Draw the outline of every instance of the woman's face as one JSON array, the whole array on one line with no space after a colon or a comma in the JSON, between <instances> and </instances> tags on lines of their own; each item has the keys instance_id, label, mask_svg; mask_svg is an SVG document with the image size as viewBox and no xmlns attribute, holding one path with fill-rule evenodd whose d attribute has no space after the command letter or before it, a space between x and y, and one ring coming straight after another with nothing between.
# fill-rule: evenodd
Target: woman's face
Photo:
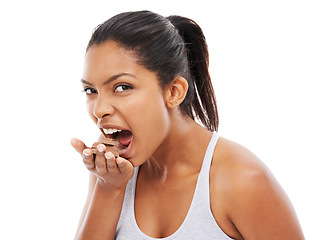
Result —
<instances>
[{"instance_id":1,"label":"woman's face","mask_svg":"<svg viewBox=\"0 0 335 240\"><path fill-rule=\"evenodd\" d=\"M94 45L90 47L86 54L85 61L85 66L82 81L83 87L87 95L87 107L90 116L100 129L104 132L107 137L118 138L122 146L121 156L131 161L134 166L138 166L147 160L152 156L164 139L168 131L169 123L169 117L162 89L155 74L137 63L136 58L132 52L120 47L113 40L99 45Z\"/></svg>"}]
</instances>

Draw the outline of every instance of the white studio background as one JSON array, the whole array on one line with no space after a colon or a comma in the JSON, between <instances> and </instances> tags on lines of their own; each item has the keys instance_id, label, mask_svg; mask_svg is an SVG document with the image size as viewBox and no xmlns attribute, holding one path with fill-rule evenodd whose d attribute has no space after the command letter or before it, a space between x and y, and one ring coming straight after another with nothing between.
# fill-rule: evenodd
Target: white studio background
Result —
<instances>
[{"instance_id":1,"label":"white studio background","mask_svg":"<svg viewBox=\"0 0 335 240\"><path fill-rule=\"evenodd\" d=\"M210 70L216 91L221 121L219 134L245 146L259 156L271 170L288 194L295 207L307 239L328 239L333 235L335 208L335 176L334 172L335 150L335 115L334 111L335 99L335 8L333 2L320 0L308 1L289 0L279 1L140 1L22 1L3 1L0 5L0 29L1 125L0 222L0 239L73 239L77 224L87 191L88 173L81 162L81 157L70 147L70 139L75 136L90 144L95 141L99 133L85 111L85 100L80 83L85 48L94 27L113 15L123 11L148 9L164 15L177 14L192 18L200 24L208 40L210 55Z\"/></svg>"}]
</instances>

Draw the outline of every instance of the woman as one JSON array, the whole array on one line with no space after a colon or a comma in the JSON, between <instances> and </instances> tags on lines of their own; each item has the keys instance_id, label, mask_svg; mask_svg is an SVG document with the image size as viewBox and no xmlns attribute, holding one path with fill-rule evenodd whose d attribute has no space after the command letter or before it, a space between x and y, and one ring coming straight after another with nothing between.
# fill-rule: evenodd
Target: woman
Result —
<instances>
[{"instance_id":1,"label":"woman","mask_svg":"<svg viewBox=\"0 0 335 240\"><path fill-rule=\"evenodd\" d=\"M100 138L116 138L120 144L120 156L116 158L102 143L97 146L98 151L95 155L84 143L77 139L72 140L73 147L82 155L84 164L90 172L89 192L77 232L76 239L229 239L286 239L304 239L301 229L292 205L279 185L266 167L250 152L242 146L218 136L218 117L214 93L208 70L208 55L206 42L200 27L192 20L177 16L164 17L148 11L121 13L106 21L95 30L87 48L82 84L87 96L88 113L103 133Z\"/></svg>"}]
</instances>

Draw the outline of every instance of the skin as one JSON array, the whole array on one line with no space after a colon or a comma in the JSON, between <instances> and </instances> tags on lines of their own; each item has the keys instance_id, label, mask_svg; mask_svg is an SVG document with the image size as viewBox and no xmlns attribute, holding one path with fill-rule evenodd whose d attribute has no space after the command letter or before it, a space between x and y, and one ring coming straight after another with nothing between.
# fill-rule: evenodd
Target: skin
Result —
<instances>
[{"instance_id":1,"label":"skin","mask_svg":"<svg viewBox=\"0 0 335 240\"><path fill-rule=\"evenodd\" d=\"M152 237L159 238L166 237L172 234L179 228L186 216L190 206L204 155L212 134L194 121L180 112L179 106L185 97L188 88L186 80L181 77L177 77L163 89L159 86L156 74L139 65L133 53L122 48L113 41L90 47L86 55L85 68L83 75L83 86L86 91L88 113L97 125L112 125L133 132L132 151L125 157L114 158L113 154L106 152L105 145L98 145L100 150L94 160L90 150L79 139L72 139L72 146L82 155L84 164L91 173L88 194L75 239L114 239L116 227L121 210L126 184L133 175L135 166L140 166L135 196L135 212L137 224L144 233ZM215 149L210 174L210 188L211 210L220 228L233 239L263 240L274 239L304 239L300 226L293 208L285 193L270 172L255 155L243 147L224 138L220 138Z\"/></svg>"}]
</instances>

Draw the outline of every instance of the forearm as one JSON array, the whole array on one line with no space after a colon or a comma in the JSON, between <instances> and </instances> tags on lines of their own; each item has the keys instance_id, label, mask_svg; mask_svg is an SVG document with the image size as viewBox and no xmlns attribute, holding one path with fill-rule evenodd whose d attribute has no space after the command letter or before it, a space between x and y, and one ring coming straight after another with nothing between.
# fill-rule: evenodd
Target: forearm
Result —
<instances>
[{"instance_id":1,"label":"forearm","mask_svg":"<svg viewBox=\"0 0 335 240\"><path fill-rule=\"evenodd\" d=\"M121 189L112 190L108 190L103 188L98 184L96 184L93 194L91 202L89 206L85 217L76 235L75 240L81 240L88 239L92 240L97 239L101 240L106 239L114 239L117 225L120 215L122 207L125 191L125 187Z\"/></svg>"}]
</instances>

